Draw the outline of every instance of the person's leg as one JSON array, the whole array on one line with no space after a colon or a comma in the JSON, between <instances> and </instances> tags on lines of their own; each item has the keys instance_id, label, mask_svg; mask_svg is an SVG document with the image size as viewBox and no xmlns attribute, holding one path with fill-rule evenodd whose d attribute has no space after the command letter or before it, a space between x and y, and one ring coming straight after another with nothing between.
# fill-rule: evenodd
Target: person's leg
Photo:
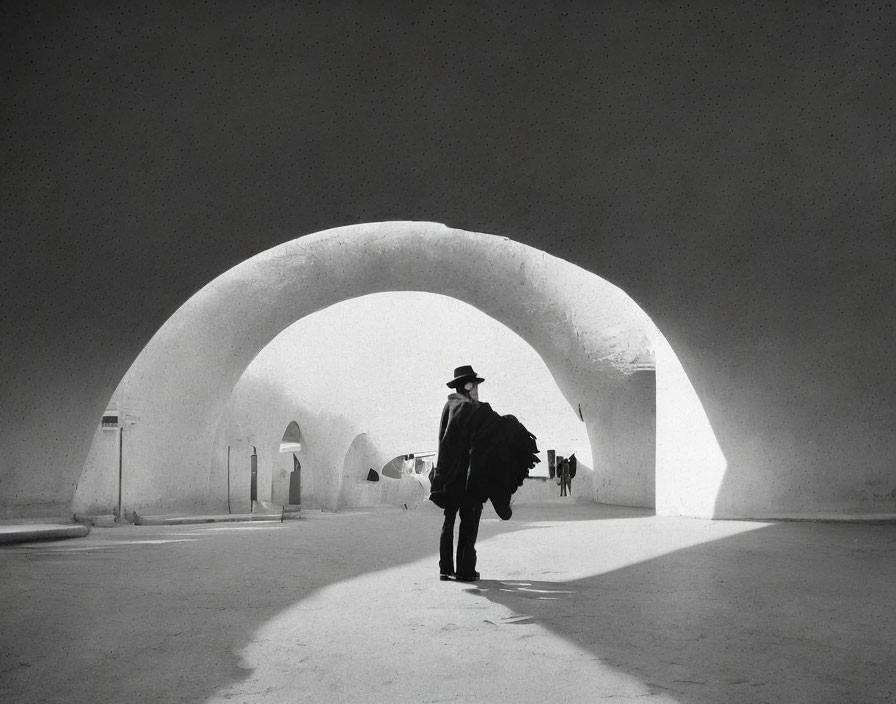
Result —
<instances>
[{"instance_id":1,"label":"person's leg","mask_svg":"<svg viewBox=\"0 0 896 704\"><path fill-rule=\"evenodd\" d=\"M441 575L452 575L455 571L454 569L453 542L455 520L458 510L458 506L450 506L444 509L444 519L440 539L440 557L439 566Z\"/></svg>"},{"instance_id":2,"label":"person's leg","mask_svg":"<svg viewBox=\"0 0 896 704\"><path fill-rule=\"evenodd\" d=\"M464 501L460 507L460 523L458 537L457 560L457 572L458 578L475 578L477 557L475 546L483 504L475 501Z\"/></svg>"}]
</instances>

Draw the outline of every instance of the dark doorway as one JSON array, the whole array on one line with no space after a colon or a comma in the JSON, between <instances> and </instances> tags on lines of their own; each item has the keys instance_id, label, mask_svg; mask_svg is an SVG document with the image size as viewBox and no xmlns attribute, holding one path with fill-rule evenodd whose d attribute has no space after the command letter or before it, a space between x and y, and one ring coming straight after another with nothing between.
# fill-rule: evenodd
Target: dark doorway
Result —
<instances>
[{"instance_id":1,"label":"dark doorway","mask_svg":"<svg viewBox=\"0 0 896 704\"><path fill-rule=\"evenodd\" d=\"M295 453L293 453L293 470L290 474L289 481L289 488L288 499L289 505L300 505L301 501L301 464Z\"/></svg>"}]
</instances>

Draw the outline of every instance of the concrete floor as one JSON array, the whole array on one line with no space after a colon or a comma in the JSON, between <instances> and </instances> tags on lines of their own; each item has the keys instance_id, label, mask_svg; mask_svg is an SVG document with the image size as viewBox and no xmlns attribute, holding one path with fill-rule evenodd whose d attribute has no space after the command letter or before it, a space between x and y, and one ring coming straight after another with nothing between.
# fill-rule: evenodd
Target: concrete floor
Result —
<instances>
[{"instance_id":1,"label":"concrete floor","mask_svg":"<svg viewBox=\"0 0 896 704\"><path fill-rule=\"evenodd\" d=\"M724 522L655 517L644 512L558 500L549 504L516 506L513 520L501 523L488 508L484 515L479 549L482 580L478 585L438 581L435 551L441 515L429 504L411 512L394 509L308 514L305 519L285 522L94 528L87 537L66 541L19 544L0 548L0 702L16 702L539 702L643 701L686 704L896 702L896 525Z\"/></svg>"}]
</instances>

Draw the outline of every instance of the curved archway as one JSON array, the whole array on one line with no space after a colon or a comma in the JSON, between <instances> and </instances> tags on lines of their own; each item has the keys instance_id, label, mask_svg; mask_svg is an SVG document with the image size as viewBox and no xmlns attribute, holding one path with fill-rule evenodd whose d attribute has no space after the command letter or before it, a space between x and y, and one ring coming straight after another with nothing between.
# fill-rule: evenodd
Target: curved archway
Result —
<instances>
[{"instance_id":1,"label":"curved archway","mask_svg":"<svg viewBox=\"0 0 896 704\"><path fill-rule=\"evenodd\" d=\"M129 397L145 411L142 421L131 430L130 481L125 502L129 508L162 510L201 506L211 508L220 503L212 477L219 471L212 459L216 429L235 383L258 352L292 322L334 303L370 293L394 290L424 291L451 296L472 305L515 331L541 356L567 400L585 422L591 442L599 501L621 503L614 493L643 453L629 441L620 443L617 430L626 427L625 409L640 386L638 373L656 374L656 509L663 514L709 515L726 465L699 402L671 348L643 310L630 297L609 282L566 261L505 238L420 222L388 222L337 228L293 240L259 254L218 277L186 302L155 335L124 378ZM338 500L338 481L329 499ZM170 439L161 447L158 438Z\"/></svg>"},{"instance_id":2,"label":"curved archway","mask_svg":"<svg viewBox=\"0 0 896 704\"><path fill-rule=\"evenodd\" d=\"M339 497L339 506L365 506L377 503L375 498L381 491L380 487L367 480L370 470L376 466L378 458L367 433L359 433L354 439L345 454L341 471L341 483Z\"/></svg>"},{"instance_id":3,"label":"curved archway","mask_svg":"<svg viewBox=\"0 0 896 704\"><path fill-rule=\"evenodd\" d=\"M338 507L371 507L385 505L410 507L415 506L425 500L429 492L429 481L416 480L410 476L401 476L380 471L383 460L382 451L375 447L367 433L360 433L354 439L345 454L342 469ZM378 479L375 483L367 480L371 470L377 473Z\"/></svg>"},{"instance_id":4,"label":"curved archway","mask_svg":"<svg viewBox=\"0 0 896 704\"><path fill-rule=\"evenodd\" d=\"M288 425L281 440L280 452L289 452L300 451L302 446L302 434L297 421L293 420Z\"/></svg>"},{"instance_id":5,"label":"curved archway","mask_svg":"<svg viewBox=\"0 0 896 704\"><path fill-rule=\"evenodd\" d=\"M280 443L280 454L290 456L285 465L282 459L278 462L279 472L274 474L274 484L272 488L272 499L273 503L285 506L296 506L301 505L302 482L302 463L298 455L303 451L303 437L297 421L291 420L287 426Z\"/></svg>"}]
</instances>

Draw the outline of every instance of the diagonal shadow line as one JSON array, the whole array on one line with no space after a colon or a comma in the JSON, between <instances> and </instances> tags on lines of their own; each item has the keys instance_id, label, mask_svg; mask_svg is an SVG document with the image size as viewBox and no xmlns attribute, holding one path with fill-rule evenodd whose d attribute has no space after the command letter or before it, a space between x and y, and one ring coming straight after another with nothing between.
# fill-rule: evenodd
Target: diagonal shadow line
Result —
<instances>
[{"instance_id":1,"label":"diagonal shadow line","mask_svg":"<svg viewBox=\"0 0 896 704\"><path fill-rule=\"evenodd\" d=\"M239 656L261 626L328 586L431 556L435 575L440 514L433 506L416 511L348 511L280 524L220 530L213 524L95 529L77 545L54 542L0 549L0 701L85 703L99 701L124 701L133 695L134 682L168 702L204 701L216 692L251 675ZM524 530L539 522L540 507L536 505L516 508L514 521L502 522L487 509L480 532L483 541L498 534ZM574 520L569 510L600 520L619 515L611 509L604 513L597 506L572 505L545 509L550 521Z\"/></svg>"},{"instance_id":2,"label":"diagonal shadow line","mask_svg":"<svg viewBox=\"0 0 896 704\"><path fill-rule=\"evenodd\" d=\"M482 580L466 591L503 606L515 614L514 623L535 623L632 676L637 676L657 694L672 692L681 704L716 704L721 701L815 703L892 701L896 690L896 640L896 611L892 607L896 593L896 531L886 526L773 524L757 530L676 551L625 568L570 581L520 581Z\"/></svg>"},{"instance_id":3,"label":"diagonal shadow line","mask_svg":"<svg viewBox=\"0 0 896 704\"><path fill-rule=\"evenodd\" d=\"M617 570L573 580L482 580L468 592L507 607L515 616L507 625L537 624L662 692L674 691L681 704L715 704L719 701L773 701L808 702L884 701L896 687L887 664L892 662L896 581L893 527L778 524L678 551ZM380 513L324 517L270 531L211 533L204 527L132 531L133 539L183 532L203 537L195 542L131 546L122 532L122 549L36 559L29 553L0 552L3 600L0 699L15 701L119 701L131 693L136 683L167 701L200 701L252 675L238 656L262 626L329 585L431 556L435 577L438 513ZM521 508L512 522L484 521L481 539L557 522L559 511ZM593 504L565 514L584 523L613 514Z\"/></svg>"}]
</instances>

